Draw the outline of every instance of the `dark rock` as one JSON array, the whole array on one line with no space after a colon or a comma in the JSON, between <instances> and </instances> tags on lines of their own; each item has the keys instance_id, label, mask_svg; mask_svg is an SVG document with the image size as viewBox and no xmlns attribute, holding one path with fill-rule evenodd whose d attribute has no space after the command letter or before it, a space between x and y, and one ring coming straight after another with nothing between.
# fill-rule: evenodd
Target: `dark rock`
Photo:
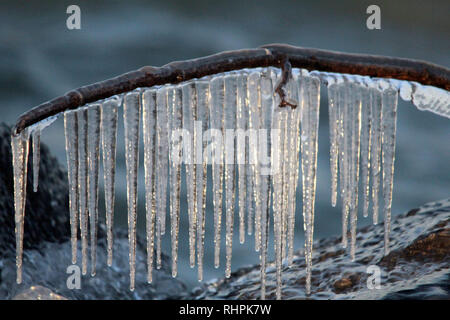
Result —
<instances>
[{"instance_id":1,"label":"dark rock","mask_svg":"<svg viewBox=\"0 0 450 320\"><path fill-rule=\"evenodd\" d=\"M41 156L39 190L36 194L32 192L31 155L30 149L29 171L27 185L27 200L25 218L23 270L23 281L21 285L16 284L15 245L12 162L10 143L10 127L0 123L0 224L2 228L0 235L0 299L35 297L37 291L31 288L42 288L43 296L50 292L55 295L60 295L69 299L172 299L181 298L186 295L187 289L181 281L172 278L169 259L166 255L162 255L162 269L153 271L153 284L147 284L146 247L144 238L138 234L136 256L136 287L134 291L129 291L128 237L125 229L115 228L114 258L112 267L107 267L106 244L104 225L100 223L97 256L97 272L95 277L87 275L81 277L81 289L69 289L67 283L68 278L74 271L67 273L67 268L71 266L70 229L69 223L67 174L55 158L51 156L46 146L41 144ZM82 259L78 256L79 265Z\"/></svg>"},{"instance_id":2,"label":"dark rock","mask_svg":"<svg viewBox=\"0 0 450 320\"><path fill-rule=\"evenodd\" d=\"M356 257L354 263L340 244L341 238L320 239L314 243L312 282L312 292L309 297L305 295L305 263L303 250L297 253L292 267L283 266L283 299L446 299L450 299L450 199L426 204L420 208L412 210L405 214L397 216L392 223L390 254L384 256L383 223L358 229ZM233 272L231 278L215 280L195 289L192 293L193 299L256 299L260 298L259 265ZM267 299L275 299L275 266L272 262L267 269ZM369 289L367 283L372 272L368 273L368 266L380 267L381 275L380 289Z\"/></svg>"}]
</instances>

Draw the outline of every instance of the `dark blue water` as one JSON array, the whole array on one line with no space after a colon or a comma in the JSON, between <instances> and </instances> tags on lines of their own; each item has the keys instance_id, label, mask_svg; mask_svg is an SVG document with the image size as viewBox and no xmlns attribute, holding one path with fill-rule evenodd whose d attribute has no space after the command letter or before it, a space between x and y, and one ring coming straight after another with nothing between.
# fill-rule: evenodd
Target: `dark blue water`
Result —
<instances>
[{"instance_id":1,"label":"dark blue water","mask_svg":"<svg viewBox=\"0 0 450 320\"><path fill-rule=\"evenodd\" d=\"M254 1L229 1L177 1L173 2L109 1L77 1L82 13L81 30L70 31L66 27L66 8L72 1L3 1L0 5L0 120L12 124L21 113L36 105L74 88L111 77L147 65L159 66L174 60L183 60L227 50L254 47L267 43L278 42L302 46L353 52L392 55L426 60L450 67L450 21L448 17L450 5L449 1L376 1L381 8L381 30L370 31L366 27L366 9L370 1L316 1L312 2ZM399 107L393 203L393 213L399 213L433 200L450 197L450 121L432 114L419 111L411 104L400 101ZM340 233L340 210L330 206L328 120L325 94L322 95L317 186L315 239ZM205 265L205 279L222 276L224 271L222 266L217 270L213 268L212 196L208 193ZM196 271L188 268L186 205L182 209L179 276L190 285L196 285ZM126 225L126 198L123 145L120 141L118 151L117 206L117 224ZM63 127L61 119L43 133L43 139L65 167ZM258 254L253 251L253 240L240 245L236 236L233 254L233 269L258 262ZM144 218L143 171L141 167L139 215ZM303 247L303 233L300 227L300 211L298 210L296 247ZM170 252L169 236L165 236L164 247L166 252ZM361 217L359 223L363 225L371 222ZM119 140L123 138L123 126L121 122Z\"/></svg>"}]
</instances>

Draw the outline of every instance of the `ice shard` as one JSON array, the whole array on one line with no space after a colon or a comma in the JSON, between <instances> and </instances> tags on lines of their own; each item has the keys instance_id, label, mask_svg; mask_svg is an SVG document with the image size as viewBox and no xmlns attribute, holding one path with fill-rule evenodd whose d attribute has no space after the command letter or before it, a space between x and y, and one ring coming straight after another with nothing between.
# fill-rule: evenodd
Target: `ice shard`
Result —
<instances>
[{"instance_id":1,"label":"ice shard","mask_svg":"<svg viewBox=\"0 0 450 320\"><path fill-rule=\"evenodd\" d=\"M226 261L225 276L230 278L231 272L232 244L233 237L234 215L235 193L235 162L236 157L235 150L235 141L234 128L236 127L237 85L237 79L235 75L229 75L224 78L224 117L225 138L224 149L225 165L225 191L226 195L225 199L226 217Z\"/></svg>"},{"instance_id":2,"label":"ice shard","mask_svg":"<svg viewBox=\"0 0 450 320\"><path fill-rule=\"evenodd\" d=\"M303 195L303 208L305 236L305 255L307 276L306 277L306 291L308 295L311 290L312 254L314 223L314 214L316 183L317 157L317 145L319 118L320 96L320 83L318 78L309 76L303 78L303 105L301 119L301 159L302 173Z\"/></svg>"},{"instance_id":3,"label":"ice shard","mask_svg":"<svg viewBox=\"0 0 450 320\"><path fill-rule=\"evenodd\" d=\"M194 113L196 102L196 97L195 86L193 82L189 82L182 85L182 108L183 112L182 123L183 128L188 136L184 143L185 149L183 150L184 156L186 175L187 202L188 208L189 234L190 267L193 268L195 264L196 236L196 222L197 218L196 195L196 189L195 178L196 174L194 160L195 162L194 133Z\"/></svg>"},{"instance_id":4,"label":"ice shard","mask_svg":"<svg viewBox=\"0 0 450 320\"><path fill-rule=\"evenodd\" d=\"M171 229L172 259L172 276L176 278L177 272L178 248L178 239L180 215L180 199L181 177L181 168L183 135L180 135L182 127L182 92L181 87L176 87L171 90L170 99L168 104L170 119L170 128L171 136L169 145L170 149L169 153L170 159L170 207Z\"/></svg>"},{"instance_id":5,"label":"ice shard","mask_svg":"<svg viewBox=\"0 0 450 320\"><path fill-rule=\"evenodd\" d=\"M87 274L87 263L88 255L87 251L88 247L88 113L86 107L77 111L78 127L78 193L80 226L81 236L82 264L82 274Z\"/></svg>"},{"instance_id":6,"label":"ice shard","mask_svg":"<svg viewBox=\"0 0 450 320\"><path fill-rule=\"evenodd\" d=\"M105 202L107 237L107 262L108 266L112 266L113 256L113 237L114 213L115 191L115 176L116 154L117 131L118 119L118 110L119 100L114 98L113 99L109 99L102 103L101 108L101 138L103 162L104 184Z\"/></svg>"},{"instance_id":7,"label":"ice shard","mask_svg":"<svg viewBox=\"0 0 450 320\"><path fill-rule=\"evenodd\" d=\"M212 159L213 157L212 166L213 195L214 215L214 264L215 268L219 268L220 262L221 228L222 222L223 190L223 181L224 167L223 160L224 146L223 142L224 132L224 83L222 75L213 78L210 83L211 100L210 107L210 126L212 130L218 130L218 134L214 136L215 141L212 144Z\"/></svg>"},{"instance_id":8,"label":"ice shard","mask_svg":"<svg viewBox=\"0 0 450 320\"><path fill-rule=\"evenodd\" d=\"M33 165L33 192L37 192L38 190L39 171L40 163L40 140L41 130L37 129L32 132L32 143Z\"/></svg>"},{"instance_id":9,"label":"ice shard","mask_svg":"<svg viewBox=\"0 0 450 320\"><path fill-rule=\"evenodd\" d=\"M396 127L397 113L398 91L391 87L387 87L383 92L382 97L382 153L383 175L383 188L384 210L384 230L385 228L384 236L385 242L384 246L385 254L389 254L389 240L391 220L392 193L393 187L394 164L395 156L395 149Z\"/></svg>"},{"instance_id":10,"label":"ice shard","mask_svg":"<svg viewBox=\"0 0 450 320\"><path fill-rule=\"evenodd\" d=\"M370 158L371 164L372 186L372 198L373 220L374 225L378 223L379 209L379 192L381 169L381 154L382 140L381 131L382 109L382 92L376 88L370 88L371 106L371 154Z\"/></svg>"},{"instance_id":11,"label":"ice shard","mask_svg":"<svg viewBox=\"0 0 450 320\"><path fill-rule=\"evenodd\" d=\"M140 92L132 92L124 96L124 114L125 146L126 169L127 187L128 221L129 254L130 274L130 290L134 290L135 284L135 278L136 244L136 235L137 203L138 196L137 189L138 166L139 160L139 133L141 105L140 100Z\"/></svg>"},{"instance_id":12,"label":"ice shard","mask_svg":"<svg viewBox=\"0 0 450 320\"><path fill-rule=\"evenodd\" d=\"M29 148L29 134L27 129L20 134L11 136L12 154L13 158L14 188L15 225L16 239L16 259L17 273L16 280L18 284L22 283L22 272L23 250L24 222L26 202L27 176L27 168Z\"/></svg>"},{"instance_id":13,"label":"ice shard","mask_svg":"<svg viewBox=\"0 0 450 320\"><path fill-rule=\"evenodd\" d=\"M155 154L156 134L156 90L144 90L142 97L142 114L143 130L144 152L145 189L146 211L146 226L147 248L147 263L148 273L147 280L150 284L153 280L152 273L153 269L155 228L156 212L155 194L156 178Z\"/></svg>"},{"instance_id":14,"label":"ice shard","mask_svg":"<svg viewBox=\"0 0 450 320\"><path fill-rule=\"evenodd\" d=\"M196 188L195 195L197 218L196 224L197 230L197 254L198 276L199 281L203 281L203 265L204 247L205 225L206 193L207 171L207 162L203 154L203 151L206 147L206 142L203 138L203 133L207 130L209 121L208 116L209 112L210 90L208 81L197 81L195 86L196 92L196 101L194 119L194 131L195 167L195 184Z\"/></svg>"},{"instance_id":15,"label":"ice shard","mask_svg":"<svg viewBox=\"0 0 450 320\"><path fill-rule=\"evenodd\" d=\"M78 123L77 112L73 111L66 111L64 114L65 142L66 148L66 153L68 172L69 196L69 207L70 215L71 237L72 261L74 265L77 261L77 244L78 222L79 211L78 207L79 203L78 176L79 159L78 156Z\"/></svg>"},{"instance_id":16,"label":"ice shard","mask_svg":"<svg viewBox=\"0 0 450 320\"><path fill-rule=\"evenodd\" d=\"M91 275L94 276L96 272L96 256L98 217L98 184L99 166L100 144L100 123L101 119L100 114L100 104L90 105L88 109L88 190L88 205L90 224L90 238L91 260Z\"/></svg>"}]
</instances>

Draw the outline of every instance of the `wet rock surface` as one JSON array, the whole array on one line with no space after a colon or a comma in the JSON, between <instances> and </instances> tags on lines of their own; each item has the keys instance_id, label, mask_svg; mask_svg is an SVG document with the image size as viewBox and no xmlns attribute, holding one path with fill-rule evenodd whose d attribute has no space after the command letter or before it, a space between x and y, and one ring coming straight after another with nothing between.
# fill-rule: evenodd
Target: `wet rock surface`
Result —
<instances>
[{"instance_id":1,"label":"wet rock surface","mask_svg":"<svg viewBox=\"0 0 450 320\"><path fill-rule=\"evenodd\" d=\"M291 267L283 265L283 299L450 299L450 199L427 204L395 218L392 224L390 253L384 256L384 224L372 225L358 230L356 258L352 263L348 252L341 245L341 238L320 239L314 243L312 282L312 292L309 297L305 295L305 263L303 251L298 252ZM260 299L260 272L259 265L237 270L229 279L213 280L193 290L192 295L193 299ZM267 270L267 299L275 299L275 265L270 264ZM368 266L381 268L380 289L370 289L374 273Z\"/></svg>"},{"instance_id":2,"label":"wet rock surface","mask_svg":"<svg viewBox=\"0 0 450 320\"><path fill-rule=\"evenodd\" d=\"M70 233L69 222L67 174L45 145L41 144L41 155L39 189L35 194L32 190L31 155L28 165L27 198L25 218L23 270L23 281L21 285L16 284L14 214L13 205L13 180L10 141L10 129L6 124L0 124L0 299L28 299L58 295L70 299L174 299L181 298L186 294L187 290L182 282L172 278L169 259L163 254L162 261L162 268L153 272L153 284L147 284L146 252L145 240L138 235L136 266L136 288L132 293L129 289L128 240L126 230L115 227L115 237L114 258L112 267L107 267L105 230L103 224L100 224L97 256L97 273L94 278L90 275L81 276L80 289L68 289L74 285L67 285L68 278L74 275L73 269L67 274L67 269L71 264ZM81 255L77 261L81 263Z\"/></svg>"}]
</instances>

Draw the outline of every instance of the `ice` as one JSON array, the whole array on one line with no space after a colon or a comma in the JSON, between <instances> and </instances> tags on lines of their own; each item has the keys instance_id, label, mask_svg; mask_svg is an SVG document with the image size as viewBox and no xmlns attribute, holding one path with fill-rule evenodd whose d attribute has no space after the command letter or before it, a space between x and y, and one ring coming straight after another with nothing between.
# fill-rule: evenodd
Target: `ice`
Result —
<instances>
[{"instance_id":1,"label":"ice","mask_svg":"<svg viewBox=\"0 0 450 320\"><path fill-rule=\"evenodd\" d=\"M182 92L181 88L175 87L171 92L168 105L170 118L170 131L172 134L170 141L170 191L170 206L171 228L172 258L172 276L177 277L178 242L178 238L180 215L180 199L181 177L182 142L183 136L176 135L182 127Z\"/></svg>"},{"instance_id":2,"label":"ice","mask_svg":"<svg viewBox=\"0 0 450 320\"><path fill-rule=\"evenodd\" d=\"M136 243L136 225L138 200L137 185L138 172L139 154L139 137L140 115L141 109L140 96L140 92L131 92L125 96L123 105L124 109L124 115L125 148L126 168L128 216L129 259L130 269L130 290L134 291L135 283L135 279Z\"/></svg>"},{"instance_id":3,"label":"ice","mask_svg":"<svg viewBox=\"0 0 450 320\"><path fill-rule=\"evenodd\" d=\"M42 130L38 129L32 132L32 142L33 164L33 192L37 192L38 190L39 169L40 163L40 139L41 131Z\"/></svg>"},{"instance_id":4,"label":"ice","mask_svg":"<svg viewBox=\"0 0 450 320\"><path fill-rule=\"evenodd\" d=\"M78 127L78 191L80 227L81 235L82 265L82 273L83 275L87 273L87 261L88 257L87 253L88 241L88 113L87 108L83 108L77 111Z\"/></svg>"},{"instance_id":5,"label":"ice","mask_svg":"<svg viewBox=\"0 0 450 320\"><path fill-rule=\"evenodd\" d=\"M225 206L225 276L230 278L233 245L235 204L238 204L239 243L245 243L245 227L249 235L254 233L255 249L260 255L261 299L265 299L270 222L273 218L275 266L276 298L282 298L282 271L285 266L292 266L295 252L294 234L299 174L302 178L303 224L305 239L306 293L311 293L320 93L320 80L328 86L328 108L330 143L331 203L334 207L340 197L342 216L342 244L346 248L350 229L350 258L356 259L356 230L359 206L358 192L361 187L362 216L368 216L370 205L373 212L373 223L377 223L380 209L379 190L382 183L385 253L389 253L389 246L394 168L397 104L398 96L413 103L417 108L450 118L449 91L406 81L293 69L283 89L289 102L297 107L280 107L280 97L274 90L280 82L282 73L278 68L269 67L231 71L175 84L143 88L64 112L64 127L68 171L72 264L77 262L77 231L81 230L82 274L87 273L89 222L91 245L91 274L95 275L98 214L98 184L100 143L103 157L108 265L112 265L116 151L118 110L122 97L124 101L125 148L127 187L130 281L130 290L135 286L136 225L138 200L137 191L141 106L143 127L148 281L153 282L154 254L156 250L156 267L161 268L161 242L166 226L166 214L169 212L172 256L172 275L177 277L179 229L187 227L189 231L189 263L192 268L197 261L199 281L203 280L206 212L207 165L211 163L214 230L214 267L220 266L222 211ZM14 203L15 207L17 282L21 282L27 168L30 135L32 139L33 191L38 190L40 137L42 130L56 119L56 115L28 127L19 135L12 135L12 147L14 171ZM180 225L180 211L182 162L185 166L186 180L188 226Z\"/></svg>"},{"instance_id":6,"label":"ice","mask_svg":"<svg viewBox=\"0 0 450 320\"><path fill-rule=\"evenodd\" d=\"M29 147L29 134L27 130L18 135L12 135L11 138L13 160L14 186L14 196L15 218L16 246L16 256L17 276L16 280L18 284L22 283L22 265L23 247L24 225L26 199L27 177L27 167Z\"/></svg>"},{"instance_id":7,"label":"ice","mask_svg":"<svg viewBox=\"0 0 450 320\"><path fill-rule=\"evenodd\" d=\"M88 206L90 222L90 237L91 259L91 275L94 276L96 272L96 254L98 219L98 184L99 166L100 144L100 123L101 119L100 114L100 104L90 105L88 109L88 185Z\"/></svg>"},{"instance_id":8,"label":"ice","mask_svg":"<svg viewBox=\"0 0 450 320\"><path fill-rule=\"evenodd\" d=\"M77 244L78 222L78 208L79 202L78 195L79 197L78 184L78 165L79 161L78 154L78 122L77 113L74 111L68 111L64 113L65 142L66 146L66 152L68 172L69 196L69 207L70 215L71 237L72 261L74 265L77 261Z\"/></svg>"},{"instance_id":9,"label":"ice","mask_svg":"<svg viewBox=\"0 0 450 320\"><path fill-rule=\"evenodd\" d=\"M196 222L197 218L196 197L196 193L195 174L196 176L194 161L195 157L194 138L194 110L196 102L196 96L194 83L190 82L182 85L182 107L183 113L182 124L183 128L189 135L187 141L184 141L185 148L184 153L186 176L187 201L188 207L189 235L190 268L194 268L195 264L196 236Z\"/></svg>"},{"instance_id":10,"label":"ice","mask_svg":"<svg viewBox=\"0 0 450 320\"><path fill-rule=\"evenodd\" d=\"M119 100L114 98L103 102L101 106L101 138L103 162L104 181L105 203L106 218L107 240L107 262L108 266L112 266L113 254L113 238L115 187L115 176L116 154L117 130Z\"/></svg>"},{"instance_id":11,"label":"ice","mask_svg":"<svg viewBox=\"0 0 450 320\"><path fill-rule=\"evenodd\" d=\"M203 138L202 133L206 131L208 127L209 102L210 98L209 83L208 81L198 81L195 86L196 92L196 96L194 134L195 161L196 165L194 166L195 170L196 199L197 213L197 253L198 275L198 280L203 281L203 264L204 248L205 226L206 193L207 165L203 152L206 146L206 142Z\"/></svg>"},{"instance_id":12,"label":"ice","mask_svg":"<svg viewBox=\"0 0 450 320\"><path fill-rule=\"evenodd\" d=\"M392 192L393 188L394 163L395 157L396 120L397 114L398 91L392 88L389 88L383 91L382 100L382 153L383 175L383 187L384 209L384 234L385 244L384 246L385 254L389 254L389 241L391 218Z\"/></svg>"},{"instance_id":13,"label":"ice","mask_svg":"<svg viewBox=\"0 0 450 320\"><path fill-rule=\"evenodd\" d=\"M156 218L155 195L156 176L155 159L156 127L156 90L147 90L143 92L142 99L142 111L144 150L145 191L146 209L146 226L147 248L147 263L148 271L147 282L152 283L153 279L152 275L154 255L155 216Z\"/></svg>"},{"instance_id":14,"label":"ice","mask_svg":"<svg viewBox=\"0 0 450 320\"><path fill-rule=\"evenodd\" d=\"M234 215L235 193L235 164L236 160L235 147L235 141L234 130L236 126L237 86L237 77L234 75L229 75L224 78L224 106L223 110L224 114L225 141L224 144L225 148L224 152L225 164L225 197L226 219L226 260L225 275L228 279L231 274L232 243L233 237Z\"/></svg>"},{"instance_id":15,"label":"ice","mask_svg":"<svg viewBox=\"0 0 450 320\"><path fill-rule=\"evenodd\" d=\"M303 100L304 100L301 119L301 156L303 195L303 208L305 232L305 255L307 276L306 277L306 291L308 295L311 290L312 259L314 220L314 212L316 185L317 155L317 145L319 118L320 96L320 84L319 79L315 77L305 76L303 79Z\"/></svg>"},{"instance_id":16,"label":"ice","mask_svg":"<svg viewBox=\"0 0 450 320\"><path fill-rule=\"evenodd\" d=\"M210 111L210 127L214 130L218 130L220 134L215 136L215 139L220 139L220 141L215 141L212 145L213 160L212 165L213 194L214 216L214 264L215 268L218 268L220 264L221 227L222 221L223 191L223 174L224 172L223 157L224 148L223 150L224 122L224 85L223 76L212 78L210 85L211 96Z\"/></svg>"},{"instance_id":17,"label":"ice","mask_svg":"<svg viewBox=\"0 0 450 320\"><path fill-rule=\"evenodd\" d=\"M168 124L167 87L158 88L156 95L156 108L157 112L156 137L156 171L157 169L155 194L156 208L156 265L157 269L161 269L161 237L164 233L165 225L167 198L168 168L168 154L169 150L168 145Z\"/></svg>"}]
</instances>

